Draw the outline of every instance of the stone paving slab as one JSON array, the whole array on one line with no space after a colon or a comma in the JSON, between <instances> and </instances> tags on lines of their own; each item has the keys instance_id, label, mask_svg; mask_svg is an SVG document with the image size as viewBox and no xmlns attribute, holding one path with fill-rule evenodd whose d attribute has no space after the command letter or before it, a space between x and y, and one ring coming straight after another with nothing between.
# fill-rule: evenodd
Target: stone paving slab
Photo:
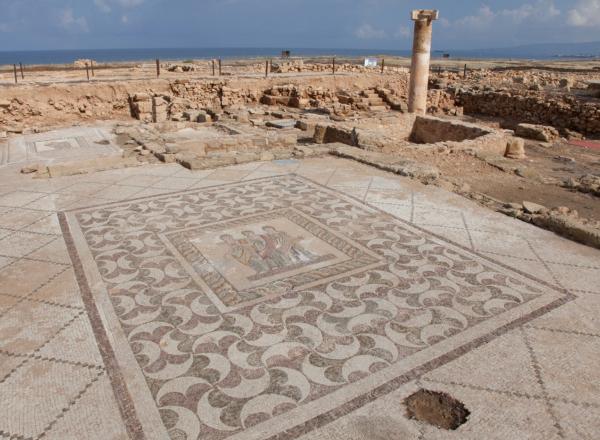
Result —
<instances>
[{"instance_id":1,"label":"stone paving slab","mask_svg":"<svg viewBox=\"0 0 600 440\"><path fill-rule=\"evenodd\" d=\"M594 438L600 427L600 321L600 253L524 223L484 209L453 194L343 159L311 159L250 164L194 173L175 165L160 165L39 181L7 169L0 171L0 381L0 438L107 439L144 438L185 438L183 434L203 433L197 438L408 439ZM402 399L420 388L449 392L472 411L467 422L451 433L406 418ZM247 240L275 233L287 244L288 253L265 252L261 261L248 257ZM346 252L378 260L345 272L327 271L351 261ZM62 216L74 239L70 257L58 220ZM193 247L188 253L175 238L183 231ZM54 390L54 398L39 390Z\"/></svg>"}]
</instances>

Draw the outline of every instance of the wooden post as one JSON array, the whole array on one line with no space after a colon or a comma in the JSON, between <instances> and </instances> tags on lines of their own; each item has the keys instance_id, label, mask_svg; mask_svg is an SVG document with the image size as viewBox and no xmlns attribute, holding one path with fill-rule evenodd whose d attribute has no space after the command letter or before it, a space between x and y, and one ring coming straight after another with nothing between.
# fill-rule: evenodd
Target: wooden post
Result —
<instances>
[{"instance_id":1,"label":"wooden post","mask_svg":"<svg viewBox=\"0 0 600 440\"><path fill-rule=\"evenodd\" d=\"M24 79L24 71L23 64L21 63L19 63L20 65L21 78Z\"/></svg>"},{"instance_id":2,"label":"wooden post","mask_svg":"<svg viewBox=\"0 0 600 440\"><path fill-rule=\"evenodd\" d=\"M93 60L90 60L90 65L91 69L92 77L95 77L94 64Z\"/></svg>"},{"instance_id":3,"label":"wooden post","mask_svg":"<svg viewBox=\"0 0 600 440\"><path fill-rule=\"evenodd\" d=\"M265 62L265 78L269 77L268 76L269 70L269 62L267 59Z\"/></svg>"},{"instance_id":4,"label":"wooden post","mask_svg":"<svg viewBox=\"0 0 600 440\"><path fill-rule=\"evenodd\" d=\"M218 60L218 64L219 76L223 75L222 74L222 61L220 57Z\"/></svg>"},{"instance_id":5,"label":"wooden post","mask_svg":"<svg viewBox=\"0 0 600 440\"><path fill-rule=\"evenodd\" d=\"M16 64L13 65L14 69L14 74L15 84L17 84L18 83L17 72Z\"/></svg>"},{"instance_id":6,"label":"wooden post","mask_svg":"<svg viewBox=\"0 0 600 440\"><path fill-rule=\"evenodd\" d=\"M336 61L335 56L332 60L332 71L333 75L335 75L336 65Z\"/></svg>"},{"instance_id":7,"label":"wooden post","mask_svg":"<svg viewBox=\"0 0 600 440\"><path fill-rule=\"evenodd\" d=\"M381 64L381 74L385 73L384 72L385 66L385 59L382 59Z\"/></svg>"},{"instance_id":8,"label":"wooden post","mask_svg":"<svg viewBox=\"0 0 600 440\"><path fill-rule=\"evenodd\" d=\"M464 67L464 78L468 77L467 76L467 64L465 64Z\"/></svg>"},{"instance_id":9,"label":"wooden post","mask_svg":"<svg viewBox=\"0 0 600 440\"><path fill-rule=\"evenodd\" d=\"M212 63L212 76L215 76L215 61L213 58Z\"/></svg>"},{"instance_id":10,"label":"wooden post","mask_svg":"<svg viewBox=\"0 0 600 440\"><path fill-rule=\"evenodd\" d=\"M87 62L85 65L86 68L87 80L90 81L89 66Z\"/></svg>"},{"instance_id":11,"label":"wooden post","mask_svg":"<svg viewBox=\"0 0 600 440\"><path fill-rule=\"evenodd\" d=\"M160 60L158 59L156 59L156 71L157 77L160 77Z\"/></svg>"}]
</instances>

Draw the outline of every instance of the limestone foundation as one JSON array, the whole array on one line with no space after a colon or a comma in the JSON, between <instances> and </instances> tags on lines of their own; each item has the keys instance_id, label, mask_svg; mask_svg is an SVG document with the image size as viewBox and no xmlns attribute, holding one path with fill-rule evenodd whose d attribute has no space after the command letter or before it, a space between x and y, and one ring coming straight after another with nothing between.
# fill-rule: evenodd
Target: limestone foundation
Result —
<instances>
[{"instance_id":1,"label":"limestone foundation","mask_svg":"<svg viewBox=\"0 0 600 440\"><path fill-rule=\"evenodd\" d=\"M427 107L427 97L430 57L432 33L432 22L438 19L439 13L437 10L413 10L411 18L415 22L411 71L409 94L409 113L425 114Z\"/></svg>"}]
</instances>

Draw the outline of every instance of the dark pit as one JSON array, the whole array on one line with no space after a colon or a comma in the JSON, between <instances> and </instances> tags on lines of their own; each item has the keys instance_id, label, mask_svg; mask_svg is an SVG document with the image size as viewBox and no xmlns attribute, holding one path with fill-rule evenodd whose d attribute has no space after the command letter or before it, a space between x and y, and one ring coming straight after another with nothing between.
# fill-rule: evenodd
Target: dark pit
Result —
<instances>
[{"instance_id":1,"label":"dark pit","mask_svg":"<svg viewBox=\"0 0 600 440\"><path fill-rule=\"evenodd\" d=\"M405 403L407 410L407 417L430 424L442 429L450 430L454 430L466 422L470 413L463 403L445 393L431 391L421 389L405 399Z\"/></svg>"}]
</instances>

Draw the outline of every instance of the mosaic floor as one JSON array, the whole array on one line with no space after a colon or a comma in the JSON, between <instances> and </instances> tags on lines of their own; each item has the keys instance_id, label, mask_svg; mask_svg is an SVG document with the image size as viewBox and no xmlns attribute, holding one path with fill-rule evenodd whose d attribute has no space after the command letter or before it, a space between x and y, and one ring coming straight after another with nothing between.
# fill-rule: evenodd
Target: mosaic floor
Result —
<instances>
[{"instance_id":1,"label":"mosaic floor","mask_svg":"<svg viewBox=\"0 0 600 440\"><path fill-rule=\"evenodd\" d=\"M483 209L454 195L339 158L250 164L194 173L174 165L152 166L40 181L0 174L0 390L0 438L105 439L368 439L595 438L600 426L600 252L566 241L548 232ZM449 393L464 403L471 413L468 422L451 433L406 418L402 400L420 387Z\"/></svg>"},{"instance_id":2,"label":"mosaic floor","mask_svg":"<svg viewBox=\"0 0 600 440\"><path fill-rule=\"evenodd\" d=\"M72 127L55 131L12 137L4 144L0 144L0 167L10 165L22 165L26 163L43 163L48 164L58 161L85 160L102 156L119 155L121 150L114 141L114 136L108 127Z\"/></svg>"}]
</instances>

